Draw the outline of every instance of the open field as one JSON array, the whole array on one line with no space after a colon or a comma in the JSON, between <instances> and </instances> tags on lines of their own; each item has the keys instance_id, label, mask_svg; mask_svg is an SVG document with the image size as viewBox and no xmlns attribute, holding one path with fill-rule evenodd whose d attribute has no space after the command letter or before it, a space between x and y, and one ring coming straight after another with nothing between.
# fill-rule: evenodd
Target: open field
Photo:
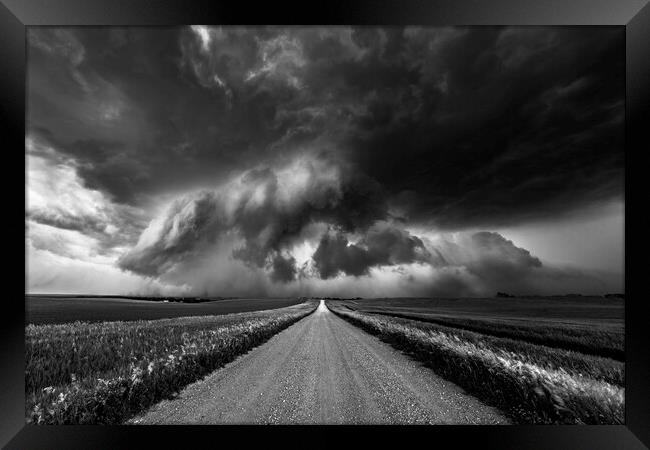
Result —
<instances>
[{"instance_id":1,"label":"open field","mask_svg":"<svg viewBox=\"0 0 650 450\"><path fill-rule=\"evenodd\" d=\"M351 300L346 300L345 303L365 308L384 308L395 310L436 313L442 315L464 316L470 318L479 318L483 317L507 319L530 319L552 321L556 323L579 323L586 324L591 323L615 325L621 325L624 320L624 299L590 296L574 296L536 297L495 298L371 298Z\"/></svg>"},{"instance_id":2,"label":"open field","mask_svg":"<svg viewBox=\"0 0 650 450\"><path fill-rule=\"evenodd\" d=\"M452 327L432 321L423 321L418 314L431 314L437 310L423 301L411 303L399 298L396 309L408 307L417 320L392 316L389 306L379 311L372 304L391 303L383 300L328 301L327 305L334 312L352 323L381 338L425 363L440 375L461 386L487 403L499 407L518 423L622 423L624 407L624 363L612 359L530 342L531 329L535 330L532 313L524 310L518 313L519 318L528 316L529 320L523 322L519 335L526 339L498 338L496 331L505 317L496 313L492 324L486 311L463 299L457 300L460 312ZM588 335L590 331L589 325L596 328L598 324L609 319L599 311L565 316L565 319L580 322ZM486 333L471 331L459 320L468 313L481 314L481 322ZM542 316L540 322L553 326L550 318ZM448 306L445 310L447 317L451 316L453 310ZM462 307L464 303L470 305L463 312ZM452 305L454 300L444 300ZM510 320L515 315L511 309Z\"/></svg>"},{"instance_id":3,"label":"open field","mask_svg":"<svg viewBox=\"0 0 650 450\"><path fill-rule=\"evenodd\" d=\"M147 321L26 325L26 379L26 415L28 422L54 424L74 423L117 424L157 402L173 395L182 387L197 380L252 348L316 310L317 302L307 302L297 305L271 310L216 316L188 317Z\"/></svg>"},{"instance_id":4,"label":"open field","mask_svg":"<svg viewBox=\"0 0 650 450\"><path fill-rule=\"evenodd\" d=\"M534 297L529 298L465 299L367 299L342 302L350 309L361 312L399 317L506 338L615 359L619 361L624 361L624 301L620 299L608 299L600 297Z\"/></svg>"},{"instance_id":5,"label":"open field","mask_svg":"<svg viewBox=\"0 0 650 450\"><path fill-rule=\"evenodd\" d=\"M161 302L134 298L94 297L85 298L81 297L49 296L43 295L25 295L26 308L25 323L40 324L49 324L82 321L93 322L114 321L149 320L189 316L218 315L281 308L301 303L298 298L228 299L197 303Z\"/></svg>"}]
</instances>

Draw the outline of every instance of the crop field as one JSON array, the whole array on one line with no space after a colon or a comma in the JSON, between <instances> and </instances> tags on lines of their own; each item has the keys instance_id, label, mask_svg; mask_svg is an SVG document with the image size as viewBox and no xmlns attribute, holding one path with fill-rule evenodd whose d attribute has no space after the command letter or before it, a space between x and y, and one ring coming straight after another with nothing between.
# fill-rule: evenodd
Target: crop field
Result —
<instances>
[{"instance_id":1,"label":"crop field","mask_svg":"<svg viewBox=\"0 0 650 450\"><path fill-rule=\"evenodd\" d=\"M216 315L282 308L300 303L300 299L294 298L232 299L218 300L200 303L184 303L153 301L133 298L90 297L86 298L58 296L30 295L25 297L26 309L25 319L26 323L37 324L49 324L79 321L96 322L113 321L150 320L188 316Z\"/></svg>"},{"instance_id":2,"label":"crop field","mask_svg":"<svg viewBox=\"0 0 650 450\"><path fill-rule=\"evenodd\" d=\"M624 361L624 301L620 299L608 299L600 297L558 297L544 298L527 298L469 299L368 299L343 302L349 309L361 312L403 318L472 331L486 335L501 337L604 357Z\"/></svg>"},{"instance_id":3,"label":"crop field","mask_svg":"<svg viewBox=\"0 0 650 450\"><path fill-rule=\"evenodd\" d=\"M622 317L623 301L604 299L589 300L569 298L531 299L485 299L487 303L499 303L495 306L480 304L481 299L410 300L394 299L328 301L327 306L336 314L404 351L485 402L501 409L517 423L617 424L623 422L624 406L624 369L622 341L623 331ZM566 312L561 318L554 318L557 310L548 308L551 301ZM496 311L490 316L489 309Z\"/></svg>"},{"instance_id":4,"label":"crop field","mask_svg":"<svg viewBox=\"0 0 650 450\"><path fill-rule=\"evenodd\" d=\"M64 324L26 325L26 360L25 378L26 400L26 418L29 423L48 424L119 424L162 399L173 397L181 388L195 381L265 341L275 334L313 312L319 303L311 301L296 305L271 310L224 315L124 322L79 322Z\"/></svg>"}]
</instances>

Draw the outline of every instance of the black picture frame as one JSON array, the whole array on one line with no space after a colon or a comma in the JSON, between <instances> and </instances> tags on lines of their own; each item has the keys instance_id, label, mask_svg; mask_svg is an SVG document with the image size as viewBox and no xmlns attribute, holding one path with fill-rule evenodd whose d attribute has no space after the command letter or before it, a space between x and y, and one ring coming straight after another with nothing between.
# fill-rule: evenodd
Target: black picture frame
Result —
<instances>
[{"instance_id":1,"label":"black picture frame","mask_svg":"<svg viewBox=\"0 0 650 450\"><path fill-rule=\"evenodd\" d=\"M644 189L633 189L630 183L644 180L638 174L643 155L650 147L648 121L650 105L650 7L647 0L362 0L321 1L298 4L267 2L255 6L242 2L221 2L198 0L0 0L0 114L3 132L5 198L16 211L6 215L2 225L6 242L17 246L4 258L7 263L6 283L0 330L0 351L2 362L0 377L0 444L12 449L57 448L117 448L198 446L201 440L211 446L222 444L233 438L240 446L257 437L275 443L306 445L344 442L350 434L365 434L364 438L381 440L392 438L403 444L421 442L442 447L512 449L640 449L650 447L650 328L647 324L640 282L633 275L636 260L645 269L643 262L633 256L645 253L644 244L630 244L638 234L631 228L648 229L641 205ZM25 27L32 25L138 25L149 26L195 24L268 24L446 25L612 25L626 27L626 106L625 273L626 391L626 425L590 426L453 426L419 427L284 426L249 429L239 426L38 426L24 424L24 308L17 298L24 298L18 287L22 267L16 263L24 253L18 237L26 222L18 212L24 197L13 194L18 188L21 159L17 148L24 147L25 115Z\"/></svg>"}]
</instances>

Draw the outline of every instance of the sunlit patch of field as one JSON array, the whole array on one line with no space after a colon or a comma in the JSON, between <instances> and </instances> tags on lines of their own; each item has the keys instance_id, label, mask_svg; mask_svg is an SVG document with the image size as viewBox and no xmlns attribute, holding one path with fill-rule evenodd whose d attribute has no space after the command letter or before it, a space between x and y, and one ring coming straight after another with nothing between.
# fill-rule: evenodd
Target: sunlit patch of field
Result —
<instances>
[{"instance_id":1,"label":"sunlit patch of field","mask_svg":"<svg viewBox=\"0 0 650 450\"><path fill-rule=\"evenodd\" d=\"M271 310L216 316L190 317L145 321L88 323L82 322L54 325L26 325L26 420L38 424L119 424L162 399L171 397L183 387L199 379L268 339L275 334L313 312L319 303L311 301L294 306Z\"/></svg>"},{"instance_id":2,"label":"sunlit patch of field","mask_svg":"<svg viewBox=\"0 0 650 450\"><path fill-rule=\"evenodd\" d=\"M359 311L346 302L328 301L327 305L334 313L410 354L430 367L440 375L456 383L487 403L498 407L519 423L623 424L624 404L624 363L611 359L509 338L503 338L452 327L391 316L387 313L380 315Z\"/></svg>"}]
</instances>

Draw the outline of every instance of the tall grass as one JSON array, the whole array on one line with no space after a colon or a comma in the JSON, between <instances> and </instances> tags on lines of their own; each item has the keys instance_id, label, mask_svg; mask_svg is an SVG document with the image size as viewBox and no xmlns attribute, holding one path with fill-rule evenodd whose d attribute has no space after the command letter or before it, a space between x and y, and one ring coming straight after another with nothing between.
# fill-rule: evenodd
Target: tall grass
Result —
<instances>
[{"instance_id":1,"label":"tall grass","mask_svg":"<svg viewBox=\"0 0 650 450\"><path fill-rule=\"evenodd\" d=\"M450 327L434 323L407 319L397 316L390 316L393 322L425 331L432 330L455 335L464 340L506 350L517 354L519 359L546 369L552 369L561 368L571 374L582 376L586 376L620 386L624 385L625 366L623 362L609 358L581 353L576 351L532 343L526 341L483 334L462 328ZM340 305L341 309L347 306Z\"/></svg>"},{"instance_id":2,"label":"tall grass","mask_svg":"<svg viewBox=\"0 0 650 450\"><path fill-rule=\"evenodd\" d=\"M519 354L478 340L472 341L453 333L433 329L425 330L390 317L379 317L335 307L328 305L332 311L350 322L410 353L442 376L456 383L478 398L503 410L516 422L523 423L623 424L624 404L624 388L586 376L569 373L561 367L553 369L541 367L527 361Z\"/></svg>"},{"instance_id":3,"label":"tall grass","mask_svg":"<svg viewBox=\"0 0 650 450\"><path fill-rule=\"evenodd\" d=\"M186 385L197 380L313 312L317 306L316 301L280 309L220 316L191 317L149 321L89 323L79 322L61 325L26 326L26 418L29 423L46 424L119 424L162 399L171 397Z\"/></svg>"},{"instance_id":4,"label":"tall grass","mask_svg":"<svg viewBox=\"0 0 650 450\"><path fill-rule=\"evenodd\" d=\"M544 323L538 323L531 321L524 323L515 323L503 321L454 317L434 316L427 314L410 312L386 311L367 308L359 309L360 312L404 318L473 331L498 337L502 337L569 350L615 359L620 361L624 361L624 333L603 329L598 330L572 325L564 325Z\"/></svg>"}]
</instances>

